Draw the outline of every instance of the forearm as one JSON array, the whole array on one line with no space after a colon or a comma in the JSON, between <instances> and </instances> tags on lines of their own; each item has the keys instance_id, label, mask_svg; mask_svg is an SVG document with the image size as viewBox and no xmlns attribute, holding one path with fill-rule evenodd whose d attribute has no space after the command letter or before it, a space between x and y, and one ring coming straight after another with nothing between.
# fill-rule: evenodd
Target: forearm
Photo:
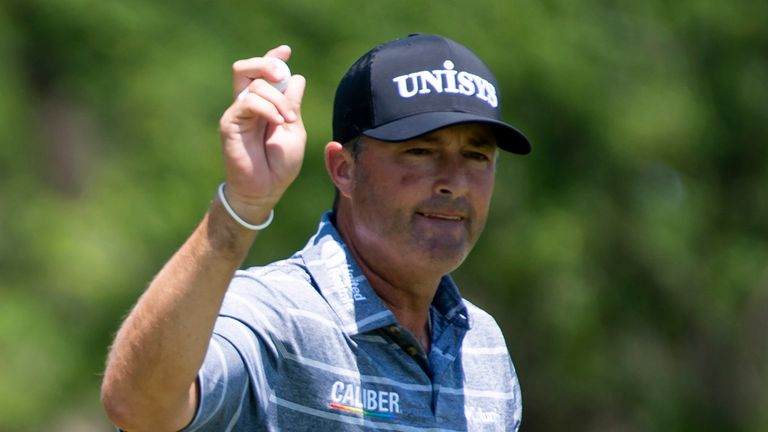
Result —
<instances>
[{"instance_id":1,"label":"forearm","mask_svg":"<svg viewBox=\"0 0 768 432\"><path fill-rule=\"evenodd\" d=\"M118 425L128 430L139 427L135 420L152 425L153 430L162 430L161 425L167 426L169 430L177 430L191 420L196 404L194 386L196 375L202 363L224 295L234 272L241 264L256 236L256 232L243 229L225 211L220 202L216 199L203 220L186 242L157 275L124 322L116 337L109 356L102 389L102 398L109 414Z\"/></svg>"}]
</instances>

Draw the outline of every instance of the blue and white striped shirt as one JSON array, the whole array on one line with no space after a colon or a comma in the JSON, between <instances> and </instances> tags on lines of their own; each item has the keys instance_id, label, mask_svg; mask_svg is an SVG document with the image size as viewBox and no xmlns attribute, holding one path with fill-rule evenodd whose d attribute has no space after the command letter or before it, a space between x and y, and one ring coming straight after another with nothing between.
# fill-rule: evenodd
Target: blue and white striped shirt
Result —
<instances>
[{"instance_id":1,"label":"blue and white striped shirt","mask_svg":"<svg viewBox=\"0 0 768 432\"><path fill-rule=\"evenodd\" d=\"M518 380L499 327L489 315L462 298L449 275L442 279L431 307L432 347L426 355L415 338L400 325L368 283L326 214L305 248L288 259L262 267L237 272L226 295L203 366L198 375L202 395L196 416L185 431L350 431L380 430L403 431L517 431L521 418L521 399Z\"/></svg>"}]
</instances>

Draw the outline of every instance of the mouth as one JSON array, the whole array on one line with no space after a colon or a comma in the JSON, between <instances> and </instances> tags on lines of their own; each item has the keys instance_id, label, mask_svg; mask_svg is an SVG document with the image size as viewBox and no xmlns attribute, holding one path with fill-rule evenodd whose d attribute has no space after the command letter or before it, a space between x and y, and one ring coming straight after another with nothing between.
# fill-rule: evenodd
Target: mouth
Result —
<instances>
[{"instance_id":1,"label":"mouth","mask_svg":"<svg viewBox=\"0 0 768 432\"><path fill-rule=\"evenodd\" d=\"M448 221L459 222L464 220L465 218L460 215L440 213L424 212L417 212L418 215L429 219Z\"/></svg>"}]
</instances>

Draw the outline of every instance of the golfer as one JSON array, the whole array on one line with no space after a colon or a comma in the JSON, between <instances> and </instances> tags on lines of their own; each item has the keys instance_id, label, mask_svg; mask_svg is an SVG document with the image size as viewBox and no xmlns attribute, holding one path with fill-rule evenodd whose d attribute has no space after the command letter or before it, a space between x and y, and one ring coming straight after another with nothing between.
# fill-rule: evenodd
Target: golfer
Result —
<instances>
[{"instance_id":1,"label":"golfer","mask_svg":"<svg viewBox=\"0 0 768 432\"><path fill-rule=\"evenodd\" d=\"M500 87L488 67L467 48L443 36L415 34L377 46L353 63L337 88L333 110L333 138L324 149L325 167L337 191L332 209L321 216L317 231L300 251L282 261L238 271L250 248L258 246L258 233L281 218L272 211L301 170L306 138L300 110L306 79L294 74L283 93L270 84L284 80L286 73L273 58L289 60L291 48L281 45L262 56L234 63L233 102L219 122L226 177L201 223L150 284L121 326L110 351L102 387L102 401L112 422L125 431L516 431L521 421L521 396L517 377L499 327L491 316L463 298L450 275L466 258L483 230L489 210L499 152L529 153L530 143L518 130L500 120Z\"/></svg>"}]
</instances>

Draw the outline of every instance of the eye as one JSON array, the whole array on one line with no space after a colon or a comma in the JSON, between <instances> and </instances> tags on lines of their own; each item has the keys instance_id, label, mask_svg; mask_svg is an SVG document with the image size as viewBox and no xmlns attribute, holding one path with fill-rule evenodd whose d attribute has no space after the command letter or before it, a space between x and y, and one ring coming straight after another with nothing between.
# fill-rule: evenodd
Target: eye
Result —
<instances>
[{"instance_id":1,"label":"eye","mask_svg":"<svg viewBox=\"0 0 768 432\"><path fill-rule=\"evenodd\" d=\"M489 155L486 154L481 152L470 151L465 153L465 157L472 160L481 161L489 161L490 159Z\"/></svg>"},{"instance_id":2,"label":"eye","mask_svg":"<svg viewBox=\"0 0 768 432\"><path fill-rule=\"evenodd\" d=\"M409 148L405 150L405 153L411 155L428 155L432 153L430 149L418 147L412 147L414 148Z\"/></svg>"}]
</instances>

